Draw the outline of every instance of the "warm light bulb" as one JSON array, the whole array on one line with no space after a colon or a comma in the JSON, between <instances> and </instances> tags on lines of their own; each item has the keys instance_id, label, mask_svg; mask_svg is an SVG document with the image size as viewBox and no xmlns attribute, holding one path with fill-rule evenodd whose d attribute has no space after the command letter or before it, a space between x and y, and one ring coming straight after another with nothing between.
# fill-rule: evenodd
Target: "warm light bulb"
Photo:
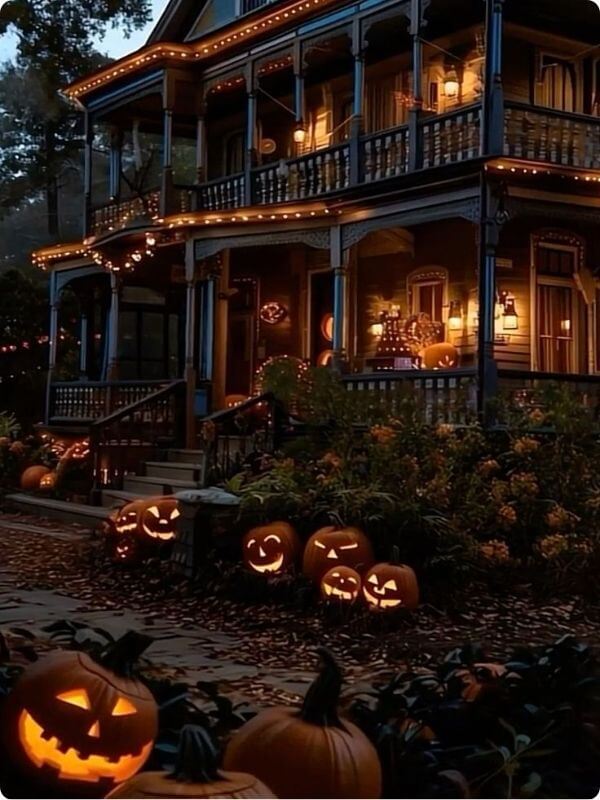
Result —
<instances>
[{"instance_id":1,"label":"warm light bulb","mask_svg":"<svg viewBox=\"0 0 600 800\"><path fill-rule=\"evenodd\" d=\"M444 81L444 89L446 97L453 98L457 96L459 92L460 86L458 75L455 68L451 67L447 72Z\"/></svg>"},{"instance_id":2,"label":"warm light bulb","mask_svg":"<svg viewBox=\"0 0 600 800\"><path fill-rule=\"evenodd\" d=\"M293 137L296 144L304 144L306 137L306 131L302 123L298 123L294 131Z\"/></svg>"}]
</instances>

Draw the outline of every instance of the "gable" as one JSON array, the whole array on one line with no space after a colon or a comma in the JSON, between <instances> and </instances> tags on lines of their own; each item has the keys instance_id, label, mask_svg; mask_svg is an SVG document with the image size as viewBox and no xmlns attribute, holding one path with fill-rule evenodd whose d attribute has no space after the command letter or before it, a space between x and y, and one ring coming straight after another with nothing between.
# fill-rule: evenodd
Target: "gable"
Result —
<instances>
[{"instance_id":1,"label":"gable","mask_svg":"<svg viewBox=\"0 0 600 800\"><path fill-rule=\"evenodd\" d=\"M167 4L148 40L148 44L164 41L180 43L195 39L236 19L238 7L238 0L171 0Z\"/></svg>"}]
</instances>

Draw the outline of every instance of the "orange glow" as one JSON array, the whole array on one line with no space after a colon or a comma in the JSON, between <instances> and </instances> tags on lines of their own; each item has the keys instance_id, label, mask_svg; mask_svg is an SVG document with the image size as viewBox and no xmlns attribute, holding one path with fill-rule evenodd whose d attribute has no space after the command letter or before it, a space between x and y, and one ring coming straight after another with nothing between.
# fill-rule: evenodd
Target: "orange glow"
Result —
<instances>
[{"instance_id":1,"label":"orange glow","mask_svg":"<svg viewBox=\"0 0 600 800\"><path fill-rule=\"evenodd\" d=\"M137 709L135 707L131 702L124 697L120 697L114 707L112 711L112 716L125 716L135 714L137 713Z\"/></svg>"},{"instance_id":2,"label":"orange glow","mask_svg":"<svg viewBox=\"0 0 600 800\"><path fill-rule=\"evenodd\" d=\"M94 783L98 782L102 779L111 779L115 782L123 782L139 771L148 757L153 746L151 741L144 745L138 754L126 754L112 762L104 756L92 754L87 758L82 758L73 747L64 752L59 749L59 741L56 737L44 738L44 730L27 711L23 711L19 717L18 733L20 742L27 757L38 768L49 766L57 771L60 779Z\"/></svg>"},{"instance_id":3,"label":"orange glow","mask_svg":"<svg viewBox=\"0 0 600 800\"><path fill-rule=\"evenodd\" d=\"M90 710L91 706L87 692L83 689L79 690L71 690L58 695L57 699L61 701L78 707L86 710Z\"/></svg>"}]
</instances>

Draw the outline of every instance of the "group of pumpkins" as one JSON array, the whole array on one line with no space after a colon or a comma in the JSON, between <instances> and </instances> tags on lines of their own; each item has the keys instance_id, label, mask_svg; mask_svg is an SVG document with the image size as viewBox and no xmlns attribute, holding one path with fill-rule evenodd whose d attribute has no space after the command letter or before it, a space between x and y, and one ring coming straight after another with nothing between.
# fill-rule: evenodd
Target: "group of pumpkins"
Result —
<instances>
[{"instance_id":1,"label":"group of pumpkins","mask_svg":"<svg viewBox=\"0 0 600 800\"><path fill-rule=\"evenodd\" d=\"M171 496L141 498L128 503L112 512L107 521L104 530L113 561L124 563L135 561L142 556L156 554L173 543L177 534L177 521L180 516L177 500Z\"/></svg>"},{"instance_id":2,"label":"group of pumpkins","mask_svg":"<svg viewBox=\"0 0 600 800\"><path fill-rule=\"evenodd\" d=\"M175 768L168 772L140 772L153 749L158 730L158 707L148 687L132 676L131 661L118 655L119 641L113 652L97 661L80 652L59 651L27 667L4 703L2 711L4 747L14 770L41 789L63 797L163 798L277 797L288 798L377 798L381 796L381 768L375 748L357 727L337 714L343 675L330 652L320 649L320 672L299 708L275 707L259 713L234 734L226 747L221 770L212 740L203 728L188 725L182 729Z\"/></svg>"},{"instance_id":3,"label":"group of pumpkins","mask_svg":"<svg viewBox=\"0 0 600 800\"><path fill-rule=\"evenodd\" d=\"M403 563L376 563L371 542L363 532L353 527L337 528L333 526L321 528L309 538L303 551L300 538L294 528L287 522L278 521L248 530L243 539L243 563L249 571L263 575L278 574L295 566L302 555L302 573L319 587L324 601L351 604L362 598L370 610L386 612L402 609L415 609L419 603L419 588L414 570Z\"/></svg>"},{"instance_id":4,"label":"group of pumpkins","mask_svg":"<svg viewBox=\"0 0 600 800\"><path fill-rule=\"evenodd\" d=\"M42 465L35 465L27 467L22 473L20 479L20 486L23 491L44 491L49 492L56 488L65 472L74 462L84 462L90 457L90 441L86 439L81 441L77 441L69 445L59 442L54 443L53 452L59 456L55 469Z\"/></svg>"}]
</instances>

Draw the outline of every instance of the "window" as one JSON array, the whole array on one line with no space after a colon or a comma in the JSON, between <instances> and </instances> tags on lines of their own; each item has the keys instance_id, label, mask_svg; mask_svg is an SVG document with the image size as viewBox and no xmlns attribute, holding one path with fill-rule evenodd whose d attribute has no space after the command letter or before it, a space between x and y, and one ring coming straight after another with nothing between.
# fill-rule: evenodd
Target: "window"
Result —
<instances>
[{"instance_id":1,"label":"window","mask_svg":"<svg viewBox=\"0 0 600 800\"><path fill-rule=\"evenodd\" d=\"M224 175L226 176L239 174L244 171L244 160L245 132L242 130L232 133L225 141L224 159Z\"/></svg>"},{"instance_id":2,"label":"window","mask_svg":"<svg viewBox=\"0 0 600 800\"><path fill-rule=\"evenodd\" d=\"M576 110L576 92L577 82L575 65L570 61L545 54L541 57L540 72L540 92L539 101L541 105L558 110L572 112Z\"/></svg>"},{"instance_id":3,"label":"window","mask_svg":"<svg viewBox=\"0 0 600 800\"><path fill-rule=\"evenodd\" d=\"M406 123L408 118L408 106L411 93L411 79L408 71L371 80L367 82L365 101L365 126L367 132L375 132L385 130Z\"/></svg>"},{"instance_id":4,"label":"window","mask_svg":"<svg viewBox=\"0 0 600 800\"><path fill-rule=\"evenodd\" d=\"M408 311L410 316L422 316L433 323L436 336L439 341L443 341L444 335L445 312L448 304L448 272L442 268L429 270L419 270L412 273L408 276Z\"/></svg>"},{"instance_id":5,"label":"window","mask_svg":"<svg viewBox=\"0 0 600 800\"><path fill-rule=\"evenodd\" d=\"M533 329L533 367L539 371L554 373L585 373L587 369L587 306L575 280L583 265L583 246L576 237L566 234L550 233L543 237L535 237L533 248L534 274L535 285L531 288L534 301L533 315L535 322Z\"/></svg>"}]
</instances>

